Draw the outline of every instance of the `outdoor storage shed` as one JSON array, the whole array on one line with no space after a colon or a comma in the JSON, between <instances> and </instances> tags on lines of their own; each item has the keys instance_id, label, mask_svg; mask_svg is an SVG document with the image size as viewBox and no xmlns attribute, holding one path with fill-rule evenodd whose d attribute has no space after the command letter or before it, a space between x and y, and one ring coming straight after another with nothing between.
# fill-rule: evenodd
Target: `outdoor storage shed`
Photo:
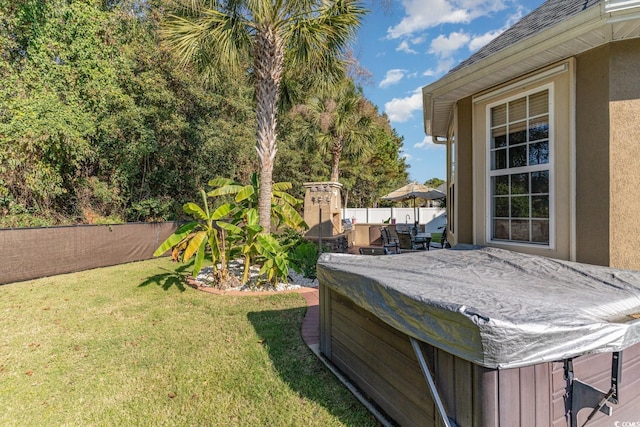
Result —
<instances>
[{"instance_id":1,"label":"outdoor storage shed","mask_svg":"<svg viewBox=\"0 0 640 427\"><path fill-rule=\"evenodd\" d=\"M320 351L396 423L403 426L455 425L460 426L581 426L589 418L588 426L612 426L616 422L640 422L640 288L640 273L528 255L501 249L467 246L446 250L379 257L324 254L319 261L321 329Z\"/></svg>"}]
</instances>

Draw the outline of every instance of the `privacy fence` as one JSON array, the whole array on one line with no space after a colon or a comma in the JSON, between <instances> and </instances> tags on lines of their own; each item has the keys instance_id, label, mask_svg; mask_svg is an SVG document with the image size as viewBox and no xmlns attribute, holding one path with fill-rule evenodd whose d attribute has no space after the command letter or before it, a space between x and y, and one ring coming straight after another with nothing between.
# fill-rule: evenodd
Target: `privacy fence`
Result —
<instances>
[{"instance_id":1,"label":"privacy fence","mask_svg":"<svg viewBox=\"0 0 640 427\"><path fill-rule=\"evenodd\" d=\"M85 225L43 228L0 229L0 252L2 256L0 263L0 284L8 283L114 265L152 258L154 250L179 227L177 222L166 222L162 223L133 223L114 225Z\"/></svg>"}]
</instances>

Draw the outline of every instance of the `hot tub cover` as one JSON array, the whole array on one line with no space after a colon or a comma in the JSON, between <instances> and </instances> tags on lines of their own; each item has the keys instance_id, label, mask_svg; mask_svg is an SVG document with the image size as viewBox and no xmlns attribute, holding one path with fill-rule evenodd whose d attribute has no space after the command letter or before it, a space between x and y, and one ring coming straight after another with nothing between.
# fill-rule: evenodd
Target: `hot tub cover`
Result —
<instances>
[{"instance_id":1,"label":"hot tub cover","mask_svg":"<svg viewBox=\"0 0 640 427\"><path fill-rule=\"evenodd\" d=\"M323 254L318 263L318 276L320 283L334 289L397 330L478 365L490 368L511 368L564 359L590 353L620 351L640 341L640 297L640 272L570 262L494 248L458 245L454 249L378 257L342 254Z\"/></svg>"}]
</instances>

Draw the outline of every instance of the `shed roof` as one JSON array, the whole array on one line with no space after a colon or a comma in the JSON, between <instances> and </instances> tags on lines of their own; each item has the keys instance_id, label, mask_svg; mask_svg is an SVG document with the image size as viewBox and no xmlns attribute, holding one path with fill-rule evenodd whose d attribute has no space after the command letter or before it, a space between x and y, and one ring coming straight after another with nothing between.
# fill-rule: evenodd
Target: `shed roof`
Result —
<instances>
[{"instance_id":1,"label":"shed roof","mask_svg":"<svg viewBox=\"0 0 640 427\"><path fill-rule=\"evenodd\" d=\"M446 137L452 114L452 110L456 101L540 68L613 41L640 37L640 0L548 0L539 7L447 73L440 79L422 89L423 97L425 132L435 137Z\"/></svg>"}]
</instances>

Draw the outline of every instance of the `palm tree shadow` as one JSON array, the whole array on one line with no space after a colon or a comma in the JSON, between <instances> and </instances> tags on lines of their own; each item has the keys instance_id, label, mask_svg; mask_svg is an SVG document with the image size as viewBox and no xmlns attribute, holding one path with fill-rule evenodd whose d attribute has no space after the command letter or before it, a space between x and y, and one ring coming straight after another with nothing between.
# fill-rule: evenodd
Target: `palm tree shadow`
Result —
<instances>
[{"instance_id":1,"label":"palm tree shadow","mask_svg":"<svg viewBox=\"0 0 640 427\"><path fill-rule=\"evenodd\" d=\"M306 312L306 307L292 309L250 312L246 315L261 339L260 343L265 347L275 368L284 382L302 397L320 404L345 425L354 425L354 412L362 411L361 403L342 385L338 385L339 392L335 392L338 380L314 354L304 342L301 333L302 320ZM380 425L371 414L365 425L376 426ZM361 426L363 421L361 417L356 423Z\"/></svg>"},{"instance_id":2,"label":"palm tree shadow","mask_svg":"<svg viewBox=\"0 0 640 427\"><path fill-rule=\"evenodd\" d=\"M190 266L188 265L183 265L174 270L164 269L167 273L162 273L151 276L145 279L138 287L143 287L154 284L162 287L166 292L174 285L180 292L184 292L186 290L185 285L187 278L189 274L188 270Z\"/></svg>"}]
</instances>

